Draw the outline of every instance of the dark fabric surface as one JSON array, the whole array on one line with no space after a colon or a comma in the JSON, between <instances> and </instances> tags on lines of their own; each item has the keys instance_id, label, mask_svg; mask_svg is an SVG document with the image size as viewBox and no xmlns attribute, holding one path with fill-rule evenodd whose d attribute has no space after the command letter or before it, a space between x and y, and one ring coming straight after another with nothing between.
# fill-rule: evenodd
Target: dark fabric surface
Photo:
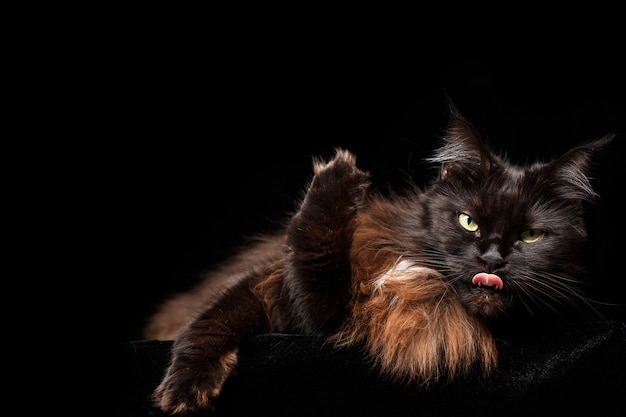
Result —
<instances>
[{"instance_id":1,"label":"dark fabric surface","mask_svg":"<svg viewBox=\"0 0 626 417\"><path fill-rule=\"evenodd\" d=\"M626 325L621 322L604 322L518 330L511 329L505 342L500 340L501 363L498 371L487 380L471 377L446 384L438 384L427 389L381 379L354 351L333 351L319 339L300 335L274 334L255 336L241 346L238 373L227 381L218 408L221 416L275 415L296 416L460 416L563 415L590 412L597 416L622 415L626 396ZM171 345L170 341L133 341L120 344L116 352L116 368L109 370L115 374L117 402L110 415L130 417L163 415L151 405L150 393L156 386L168 363Z\"/></svg>"}]
</instances>

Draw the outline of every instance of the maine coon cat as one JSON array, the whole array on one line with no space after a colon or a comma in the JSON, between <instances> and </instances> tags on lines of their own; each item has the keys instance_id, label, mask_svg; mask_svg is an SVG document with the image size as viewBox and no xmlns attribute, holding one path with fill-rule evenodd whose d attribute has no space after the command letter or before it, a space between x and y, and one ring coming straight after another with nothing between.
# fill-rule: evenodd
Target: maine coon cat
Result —
<instances>
[{"instance_id":1,"label":"maine coon cat","mask_svg":"<svg viewBox=\"0 0 626 417\"><path fill-rule=\"evenodd\" d=\"M441 145L428 160L438 168L438 174L425 188L413 183L400 192L384 194L371 188L369 174L357 167L355 155L340 148L329 161L313 160L313 177L295 213L276 234L262 237L205 277L195 289L167 300L149 320L144 333L146 339L174 340L171 363L154 394L155 403L168 415L212 410L224 383L237 365L238 344L246 337L269 332L298 333L322 337L334 346L358 348L384 378L427 384L476 372L487 375L498 365L498 353L489 323L518 305L530 309L542 302L551 307L583 299L576 284L578 252L586 237L583 215L583 203L596 197L588 177L594 152L611 141L611 134L574 148L554 160L518 166L488 149L471 123L454 109Z\"/></svg>"}]
</instances>

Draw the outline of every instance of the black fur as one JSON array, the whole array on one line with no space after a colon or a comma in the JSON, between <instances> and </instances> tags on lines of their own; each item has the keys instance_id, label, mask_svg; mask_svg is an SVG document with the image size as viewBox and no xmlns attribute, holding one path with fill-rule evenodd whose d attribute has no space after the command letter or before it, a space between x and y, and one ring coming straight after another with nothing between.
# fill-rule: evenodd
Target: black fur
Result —
<instances>
[{"instance_id":1,"label":"black fur","mask_svg":"<svg viewBox=\"0 0 626 417\"><path fill-rule=\"evenodd\" d=\"M212 410L225 381L236 368L238 346L245 337L270 332L297 333L324 337L338 345L359 345L384 375L428 382L444 374L455 375L465 373L476 363L488 372L497 361L493 338L482 322L513 314L516 310L532 313L570 308L577 311L586 301L576 282L581 245L586 239L583 204L596 196L588 179L593 153L610 142L610 135L575 148L554 161L517 166L487 149L470 123L454 110L443 142L430 161L440 168L436 180L422 189L416 184L400 193L384 196L370 189L369 174L357 168L355 156L340 148L329 162L314 160L314 176L297 211L278 234L263 239L211 274L193 291L170 300L152 319L146 331L146 338L175 338L172 363L155 393L155 401L166 413L179 414Z\"/></svg>"}]
</instances>

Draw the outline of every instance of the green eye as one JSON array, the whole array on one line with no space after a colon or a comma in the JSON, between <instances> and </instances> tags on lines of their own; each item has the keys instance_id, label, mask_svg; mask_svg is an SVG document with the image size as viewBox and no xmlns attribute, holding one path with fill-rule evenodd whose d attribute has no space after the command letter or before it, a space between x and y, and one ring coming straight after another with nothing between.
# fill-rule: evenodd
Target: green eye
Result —
<instances>
[{"instance_id":1,"label":"green eye","mask_svg":"<svg viewBox=\"0 0 626 417\"><path fill-rule=\"evenodd\" d=\"M523 242L530 243L536 242L538 240L543 236L543 232L539 230L531 229L528 230L521 233L520 237Z\"/></svg>"},{"instance_id":2,"label":"green eye","mask_svg":"<svg viewBox=\"0 0 626 417\"><path fill-rule=\"evenodd\" d=\"M460 213L458 218L460 223L463 228L469 231L474 231L478 230L478 224L468 215L464 213Z\"/></svg>"}]
</instances>

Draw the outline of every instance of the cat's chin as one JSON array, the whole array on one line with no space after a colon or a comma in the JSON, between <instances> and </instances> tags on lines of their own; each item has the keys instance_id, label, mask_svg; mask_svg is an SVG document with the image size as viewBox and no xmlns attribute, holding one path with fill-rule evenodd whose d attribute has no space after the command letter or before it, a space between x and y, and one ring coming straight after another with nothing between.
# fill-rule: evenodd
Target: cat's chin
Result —
<instances>
[{"instance_id":1,"label":"cat's chin","mask_svg":"<svg viewBox=\"0 0 626 417\"><path fill-rule=\"evenodd\" d=\"M470 314L487 318L494 318L500 316L507 310L508 306L507 297L499 290L488 288L482 288L478 287L472 289L462 297L463 302Z\"/></svg>"}]
</instances>

